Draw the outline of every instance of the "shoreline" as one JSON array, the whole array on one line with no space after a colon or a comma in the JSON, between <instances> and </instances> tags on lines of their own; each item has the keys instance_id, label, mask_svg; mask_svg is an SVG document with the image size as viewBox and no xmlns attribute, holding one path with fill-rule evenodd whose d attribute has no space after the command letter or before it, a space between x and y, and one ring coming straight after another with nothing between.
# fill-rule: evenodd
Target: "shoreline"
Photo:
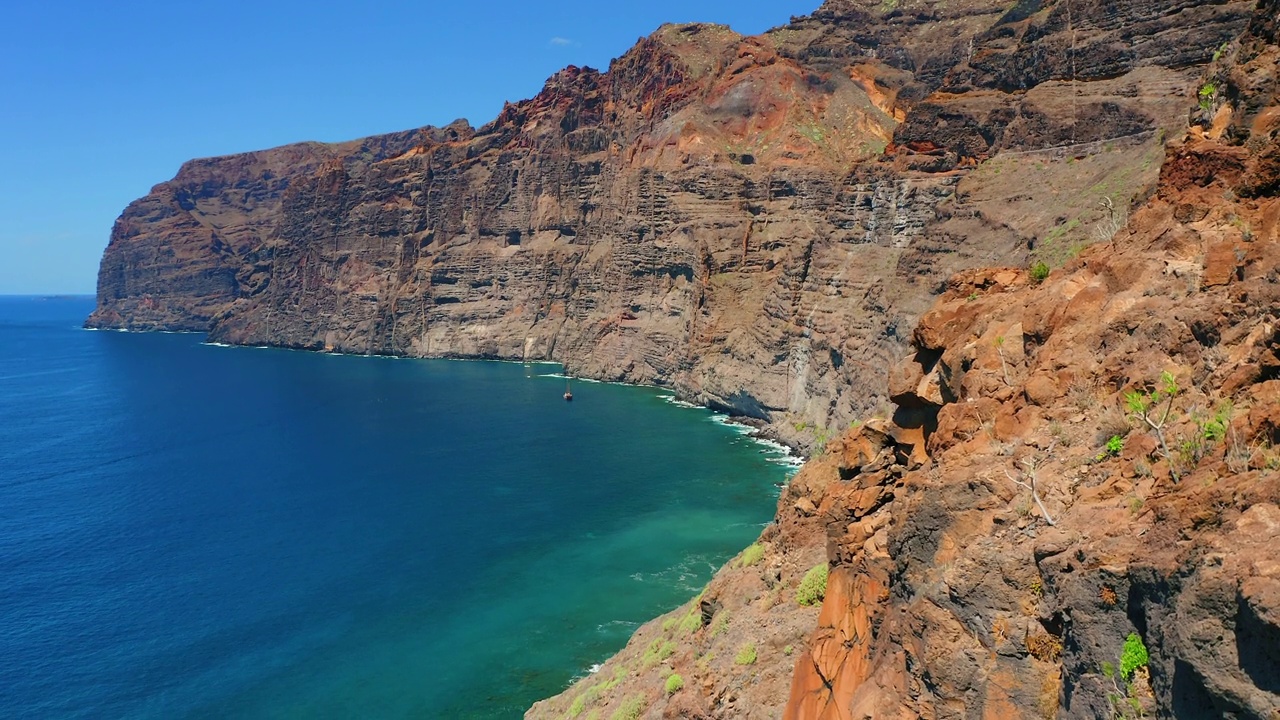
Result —
<instances>
[{"instance_id":1,"label":"shoreline","mask_svg":"<svg viewBox=\"0 0 1280 720\"><path fill-rule=\"evenodd\" d=\"M640 388L658 391L670 403L679 407L709 411L713 421L730 428L767 450L781 454L777 464L788 466L796 471L811 458L803 453L798 446L790 444L765 421L744 415L734 415L713 409L708 405L695 403L681 397L678 391L670 386L599 379L590 377L569 375L563 372L564 363L552 360L521 360L498 358L453 356L421 357L406 355L360 354L273 345L242 345L204 340L201 345L229 349L255 349L280 350L325 356L398 360L452 361L457 362L487 362L533 366L559 366L562 372L543 374L539 377L566 379L588 383ZM194 334L200 331L135 330L106 328L83 328L93 330L138 333Z\"/></svg>"}]
</instances>

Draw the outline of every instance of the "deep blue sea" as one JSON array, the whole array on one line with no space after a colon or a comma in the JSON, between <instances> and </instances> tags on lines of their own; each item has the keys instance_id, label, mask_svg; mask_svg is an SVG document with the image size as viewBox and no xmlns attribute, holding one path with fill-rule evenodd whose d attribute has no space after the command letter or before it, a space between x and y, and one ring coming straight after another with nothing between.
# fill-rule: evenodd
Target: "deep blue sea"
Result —
<instances>
[{"instance_id":1,"label":"deep blue sea","mask_svg":"<svg viewBox=\"0 0 1280 720\"><path fill-rule=\"evenodd\" d=\"M514 718L622 646L638 624L689 599L722 562L750 543L773 512L779 486L789 474L778 453L764 450L705 411L679 407L657 390L577 382L569 404L556 366L350 357L205 345L200 335L81 331L91 299L0 298L0 718Z\"/></svg>"}]
</instances>

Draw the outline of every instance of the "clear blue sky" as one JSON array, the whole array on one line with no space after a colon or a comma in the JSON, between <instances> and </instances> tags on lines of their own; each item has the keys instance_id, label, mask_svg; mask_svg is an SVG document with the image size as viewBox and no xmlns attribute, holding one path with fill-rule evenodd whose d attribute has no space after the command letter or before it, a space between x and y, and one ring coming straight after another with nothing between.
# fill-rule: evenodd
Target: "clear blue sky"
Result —
<instances>
[{"instance_id":1,"label":"clear blue sky","mask_svg":"<svg viewBox=\"0 0 1280 720\"><path fill-rule=\"evenodd\" d=\"M465 118L477 126L494 118L504 102L534 96L548 76L569 63L601 68L663 22L713 21L751 35L815 10L822 0L649 0L613 3L579 0L488 0L484 2L328 2L324 0L177 2L10 0L0 4L0 294L89 293L95 290L97 265L113 222L126 204L172 176L186 159L265 148L302 140L338 141Z\"/></svg>"}]
</instances>

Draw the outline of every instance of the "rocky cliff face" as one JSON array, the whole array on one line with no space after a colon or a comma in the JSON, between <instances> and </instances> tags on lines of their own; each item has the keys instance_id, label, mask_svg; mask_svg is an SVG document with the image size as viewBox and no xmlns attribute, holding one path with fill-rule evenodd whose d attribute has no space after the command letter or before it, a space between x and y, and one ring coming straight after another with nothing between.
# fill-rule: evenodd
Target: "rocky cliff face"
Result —
<instances>
[{"instance_id":1,"label":"rocky cliff face","mask_svg":"<svg viewBox=\"0 0 1280 720\"><path fill-rule=\"evenodd\" d=\"M640 629L630 645L595 675L531 710L528 717L626 717L751 718L1280 718L1280 269L1280 1L1260 0L1244 35L1218 47L1188 100L1192 132L1165 152L1158 186L1116 233L1039 279L1020 268L973 269L957 273L911 333L912 353L890 373L893 420L867 422L833 442L803 469L781 498L775 522L689 605ZM796 602L810 567L829 569L820 611Z\"/></svg>"},{"instance_id":2,"label":"rocky cliff face","mask_svg":"<svg viewBox=\"0 0 1280 720\"><path fill-rule=\"evenodd\" d=\"M356 353L561 360L574 372L600 378L666 384L693 400L770 422L779 434L807 447L885 402L886 369L905 351L908 331L950 274L967 267L1040 258L1056 263L1119 226L1130 205L1153 187L1164 140L1184 132L1186 99L1215 50L1241 32L1250 2L1022 3L831 0L812 15L751 39L717 26L664 26L602 72L572 67L552 77L538 97L512 105L480 130L461 123L334 145L309 144L192 163L124 211L103 258L94 327L208 329L215 340Z\"/></svg>"}]
</instances>

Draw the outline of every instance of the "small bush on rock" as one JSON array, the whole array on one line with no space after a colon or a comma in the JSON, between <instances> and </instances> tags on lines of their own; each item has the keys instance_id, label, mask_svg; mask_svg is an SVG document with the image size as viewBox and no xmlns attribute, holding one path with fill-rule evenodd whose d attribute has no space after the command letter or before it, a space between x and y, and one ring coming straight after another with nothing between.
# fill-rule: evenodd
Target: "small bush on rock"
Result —
<instances>
[{"instance_id":1,"label":"small bush on rock","mask_svg":"<svg viewBox=\"0 0 1280 720\"><path fill-rule=\"evenodd\" d=\"M682 678L679 674L672 674L667 679L665 685L665 692L670 695L681 690L684 686L684 682Z\"/></svg>"},{"instance_id":2,"label":"small bush on rock","mask_svg":"<svg viewBox=\"0 0 1280 720\"><path fill-rule=\"evenodd\" d=\"M1122 678L1127 681L1137 669L1146 667L1150 661L1148 651L1140 636L1132 632L1125 641L1122 651L1120 669Z\"/></svg>"},{"instance_id":3,"label":"small bush on rock","mask_svg":"<svg viewBox=\"0 0 1280 720\"><path fill-rule=\"evenodd\" d=\"M1039 261L1030 267L1029 273L1032 280L1037 283L1043 282L1050 275L1050 267L1043 261Z\"/></svg>"},{"instance_id":4,"label":"small bush on rock","mask_svg":"<svg viewBox=\"0 0 1280 720\"><path fill-rule=\"evenodd\" d=\"M801 606L810 606L818 604L824 599L828 580L829 569L827 564L823 562L807 571L797 590L796 599Z\"/></svg>"}]
</instances>

